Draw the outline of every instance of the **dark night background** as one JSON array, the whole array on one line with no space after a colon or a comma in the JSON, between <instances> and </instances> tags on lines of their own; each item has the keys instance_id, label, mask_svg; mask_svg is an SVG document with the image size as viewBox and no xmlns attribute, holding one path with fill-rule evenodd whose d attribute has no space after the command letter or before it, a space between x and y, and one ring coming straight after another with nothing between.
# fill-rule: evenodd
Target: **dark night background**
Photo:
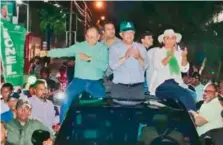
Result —
<instances>
[{"instance_id":1,"label":"dark night background","mask_svg":"<svg viewBox=\"0 0 223 145\"><path fill-rule=\"evenodd\" d=\"M96 24L97 20L99 20L102 15L106 17L106 20L111 20L115 23L118 37L119 25L121 21L126 20L132 21L136 27L136 38L143 32L148 30L154 33L155 46L158 46L157 40L157 36L162 33L166 29L172 28L177 32L181 33L183 37L182 41L188 48L190 61L199 66L204 57L207 57L210 72L217 71L219 65L223 60L223 22L213 23L213 17L217 14L223 11L223 2L218 1L218 2L205 1L193 2L194 1L186 2L181 2L139 1L104 1L104 5L102 9L97 9L95 6L93 1L86 1L87 4L92 14L92 19L91 24ZM66 19L61 16L66 12L69 16L70 1L51 1L47 3L39 1L28 2L33 10L31 14L34 17L31 19L32 25L32 31L38 35L42 36L45 40L45 29L47 24L50 24L53 28L52 33L55 43L64 41L65 35L65 27L64 27ZM83 24L78 22L77 39L79 41L83 40L84 29ZM61 5L61 7L57 8L52 4L57 3ZM77 16L84 21L84 17L79 14ZM82 7L83 5L83 1L77 1ZM73 12L77 12L77 10L74 6ZM61 9L64 12L60 13ZM57 46L60 47L59 43Z\"/></svg>"}]
</instances>

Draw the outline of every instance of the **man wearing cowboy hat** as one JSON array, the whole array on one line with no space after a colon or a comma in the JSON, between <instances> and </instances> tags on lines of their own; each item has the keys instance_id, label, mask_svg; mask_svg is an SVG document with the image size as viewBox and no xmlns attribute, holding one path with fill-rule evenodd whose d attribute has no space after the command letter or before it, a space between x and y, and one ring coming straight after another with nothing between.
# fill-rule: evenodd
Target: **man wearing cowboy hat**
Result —
<instances>
[{"instance_id":1,"label":"man wearing cowboy hat","mask_svg":"<svg viewBox=\"0 0 223 145\"><path fill-rule=\"evenodd\" d=\"M132 22L131 22L126 21L121 23L120 28L120 35L122 39L122 41L118 43L111 46L109 54L109 65L110 67L113 71L114 78L113 79L113 83L111 89L111 95L113 98L132 99L143 99L144 97L144 85L143 87L144 79L144 73L148 63L147 54L146 50L141 44L134 42L135 30L135 28Z\"/></svg>"},{"instance_id":2,"label":"man wearing cowboy hat","mask_svg":"<svg viewBox=\"0 0 223 145\"><path fill-rule=\"evenodd\" d=\"M157 97L162 98L168 98L177 99L181 101L185 106L187 110L196 110L196 107L194 98L196 98L196 93L186 88L183 84L182 75L181 77L181 72L186 73L189 69L189 64L187 58L187 48L184 48L184 50L176 49L176 44L180 42L182 37L180 33L176 33L171 29L167 29L169 30L165 30L163 34L158 37L158 41L163 44L162 48L156 51L154 59L154 66L156 73L153 84L153 88L151 90L154 95L155 93Z\"/></svg>"}]
</instances>

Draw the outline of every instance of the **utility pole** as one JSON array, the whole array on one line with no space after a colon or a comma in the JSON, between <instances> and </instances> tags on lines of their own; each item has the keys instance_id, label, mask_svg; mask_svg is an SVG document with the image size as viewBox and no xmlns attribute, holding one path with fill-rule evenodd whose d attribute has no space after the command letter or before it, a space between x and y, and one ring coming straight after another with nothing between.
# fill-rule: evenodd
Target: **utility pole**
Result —
<instances>
[{"instance_id":1,"label":"utility pole","mask_svg":"<svg viewBox=\"0 0 223 145\"><path fill-rule=\"evenodd\" d=\"M73 8L73 1L71 0L70 3L70 13L69 26L69 42L68 40L69 44L68 42L69 46L70 46L72 42L72 22Z\"/></svg>"}]
</instances>

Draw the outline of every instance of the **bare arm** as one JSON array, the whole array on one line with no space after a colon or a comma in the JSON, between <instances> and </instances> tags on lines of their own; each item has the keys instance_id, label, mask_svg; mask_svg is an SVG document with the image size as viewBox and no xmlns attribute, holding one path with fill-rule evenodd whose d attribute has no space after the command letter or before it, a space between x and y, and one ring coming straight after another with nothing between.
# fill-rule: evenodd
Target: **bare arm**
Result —
<instances>
[{"instance_id":1,"label":"bare arm","mask_svg":"<svg viewBox=\"0 0 223 145\"><path fill-rule=\"evenodd\" d=\"M194 116L195 122L195 124L200 127L201 126L202 126L207 123L208 123L207 119L206 119L202 116L197 113L198 112L192 111L188 111Z\"/></svg>"},{"instance_id":2,"label":"bare arm","mask_svg":"<svg viewBox=\"0 0 223 145\"><path fill-rule=\"evenodd\" d=\"M202 116L198 114L194 116L195 120L195 124L200 127L201 126L202 126L207 123L209 122Z\"/></svg>"}]
</instances>

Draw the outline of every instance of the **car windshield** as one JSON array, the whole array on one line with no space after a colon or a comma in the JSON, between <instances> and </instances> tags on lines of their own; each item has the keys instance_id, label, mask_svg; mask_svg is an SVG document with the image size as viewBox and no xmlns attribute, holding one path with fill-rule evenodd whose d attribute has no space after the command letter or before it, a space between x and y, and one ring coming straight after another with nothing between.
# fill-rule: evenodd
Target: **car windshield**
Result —
<instances>
[{"instance_id":1,"label":"car windshield","mask_svg":"<svg viewBox=\"0 0 223 145\"><path fill-rule=\"evenodd\" d=\"M56 145L127 145L151 145L155 144L160 145L164 142L165 145L171 144L172 145L178 144L195 145L199 145L198 136L192 120L184 107L179 102L172 100L155 100L157 99L139 100L132 101L124 100L104 99L102 100L82 100L77 103L73 103L72 107L68 112L65 120L62 125L56 140Z\"/></svg>"}]
</instances>

